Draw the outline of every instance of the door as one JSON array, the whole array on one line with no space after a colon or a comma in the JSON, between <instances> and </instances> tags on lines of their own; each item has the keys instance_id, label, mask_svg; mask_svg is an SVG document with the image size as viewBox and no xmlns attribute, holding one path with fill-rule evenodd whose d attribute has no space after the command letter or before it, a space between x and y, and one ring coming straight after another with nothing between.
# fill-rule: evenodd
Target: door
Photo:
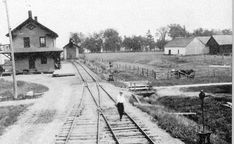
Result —
<instances>
[{"instance_id":1,"label":"door","mask_svg":"<svg viewBox=\"0 0 234 144\"><path fill-rule=\"evenodd\" d=\"M29 69L35 69L35 58L32 56L30 56L29 59Z\"/></svg>"},{"instance_id":2,"label":"door","mask_svg":"<svg viewBox=\"0 0 234 144\"><path fill-rule=\"evenodd\" d=\"M168 54L171 55L171 50L169 50Z\"/></svg>"}]
</instances>

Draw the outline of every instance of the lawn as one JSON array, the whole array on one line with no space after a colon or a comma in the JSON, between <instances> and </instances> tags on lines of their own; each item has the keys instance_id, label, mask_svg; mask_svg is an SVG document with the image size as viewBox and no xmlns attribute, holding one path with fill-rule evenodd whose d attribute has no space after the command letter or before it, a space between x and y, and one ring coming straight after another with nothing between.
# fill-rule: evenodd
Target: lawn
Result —
<instances>
[{"instance_id":1,"label":"lawn","mask_svg":"<svg viewBox=\"0 0 234 144\"><path fill-rule=\"evenodd\" d=\"M130 65L136 64L140 67L144 67L155 70L157 74L157 80L153 80L151 76L147 79L151 81L153 85L168 85L185 84L200 83L223 82L231 82L232 77L232 73L231 68L225 67L221 68L221 67L218 68L210 67L210 65L231 65L232 60L232 56L218 56L214 55L182 56L173 56L165 55L161 52L139 52L133 53L98 53L86 54L85 57L89 60L96 63L104 63L107 67L109 61L113 62L115 67L116 63L129 66ZM167 78L167 74L173 69L177 70L180 69L191 69L195 70L195 79L188 79L184 78L180 79L171 78ZM119 78L123 77L123 79L127 81L129 80L137 80L143 76L135 74L135 79L134 78L127 76L133 72L125 68L125 72L117 73L115 76Z\"/></svg>"},{"instance_id":2,"label":"lawn","mask_svg":"<svg viewBox=\"0 0 234 144\"><path fill-rule=\"evenodd\" d=\"M2 135L7 127L13 124L17 121L19 115L26 110L28 106L31 106L29 105L20 105L18 106L14 106L0 107L0 135Z\"/></svg>"},{"instance_id":3,"label":"lawn","mask_svg":"<svg viewBox=\"0 0 234 144\"><path fill-rule=\"evenodd\" d=\"M231 101L230 97L226 98L227 97L218 98L210 97L205 99L204 107L205 113L205 122L208 129L212 131L213 134L217 134L220 138L221 139L226 141L229 143L231 143L232 126L231 122L232 116L231 108L221 105ZM170 109L174 110L177 112L195 112L196 114L197 115L192 115L187 117L199 124L202 124L201 117L201 102L199 98L189 97L184 98L177 96L179 97L163 97L158 99L158 102L163 105Z\"/></svg>"},{"instance_id":4,"label":"lawn","mask_svg":"<svg viewBox=\"0 0 234 144\"><path fill-rule=\"evenodd\" d=\"M173 136L179 138L188 144L193 144L197 143L197 132L201 131L202 127L201 114L201 100L197 97L168 96L164 97L157 97L157 95L153 95L148 98L139 98L144 103L148 103L152 105L152 106L137 105L141 110L148 113L155 118L159 126L164 129L168 132ZM232 109L223 105L227 102L232 102L231 91L231 85L225 85L223 86L216 86L194 87L184 88L183 91L200 91L202 88L205 92L214 94L216 96L212 96L206 97L204 101L204 106L205 118L206 130L212 131L211 139L214 144L231 144L232 134ZM181 115L174 115L173 112L189 112L196 113L196 115L183 116ZM133 103L135 101L132 97L129 102Z\"/></svg>"},{"instance_id":5,"label":"lawn","mask_svg":"<svg viewBox=\"0 0 234 144\"><path fill-rule=\"evenodd\" d=\"M48 88L45 86L38 84L34 83L30 83L22 81L17 81L18 98L20 99L24 99L25 98L25 94L29 91L34 91L36 93L42 93L48 91ZM0 94L1 98L0 102L2 100L12 100L13 98L12 82L4 80L5 79L0 79Z\"/></svg>"}]
</instances>

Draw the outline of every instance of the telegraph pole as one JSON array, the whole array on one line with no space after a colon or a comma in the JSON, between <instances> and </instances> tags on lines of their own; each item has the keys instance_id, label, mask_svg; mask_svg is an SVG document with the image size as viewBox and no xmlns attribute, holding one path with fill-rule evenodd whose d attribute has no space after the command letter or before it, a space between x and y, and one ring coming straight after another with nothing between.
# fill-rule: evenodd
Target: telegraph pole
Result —
<instances>
[{"instance_id":1,"label":"telegraph pole","mask_svg":"<svg viewBox=\"0 0 234 144\"><path fill-rule=\"evenodd\" d=\"M14 99L17 99L17 87L16 78L15 63L14 54L14 50L12 40L12 36L9 17L8 11L7 0L3 0L3 1L5 4L6 13L8 26L9 36L10 46L11 52L12 68L13 83L13 87Z\"/></svg>"}]
</instances>

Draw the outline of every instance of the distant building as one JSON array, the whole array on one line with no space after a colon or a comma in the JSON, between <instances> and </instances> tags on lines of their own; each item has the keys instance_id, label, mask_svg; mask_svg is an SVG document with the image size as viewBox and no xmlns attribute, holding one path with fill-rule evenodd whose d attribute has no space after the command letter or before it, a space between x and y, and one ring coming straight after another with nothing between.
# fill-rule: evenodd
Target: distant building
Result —
<instances>
[{"instance_id":1,"label":"distant building","mask_svg":"<svg viewBox=\"0 0 234 144\"><path fill-rule=\"evenodd\" d=\"M215 35L211 37L213 37L213 39L217 42L212 42L212 44L209 44L213 46L210 49L210 54L231 54L232 52L232 35Z\"/></svg>"},{"instance_id":2,"label":"distant building","mask_svg":"<svg viewBox=\"0 0 234 144\"><path fill-rule=\"evenodd\" d=\"M37 17L32 18L32 12L28 10L28 18L14 29L13 28L12 32L14 51L16 70L19 73L24 71L35 72L52 72L56 69L60 69L60 53L63 51L57 48L56 47L56 39L58 36L57 34L48 28L43 25L39 23ZM7 49L2 50L4 51L0 51L0 54L8 55L9 58L10 56L10 50L9 48ZM6 35L9 36L9 34Z\"/></svg>"},{"instance_id":3,"label":"distant building","mask_svg":"<svg viewBox=\"0 0 234 144\"><path fill-rule=\"evenodd\" d=\"M164 50L164 54L171 55L191 55L208 54L209 52L209 48L207 44L208 40L209 42L210 37L190 37L188 38L176 38L168 42L165 46Z\"/></svg>"},{"instance_id":4,"label":"distant building","mask_svg":"<svg viewBox=\"0 0 234 144\"><path fill-rule=\"evenodd\" d=\"M91 53L91 51L89 49L85 48L83 48L85 54L86 53Z\"/></svg>"},{"instance_id":5,"label":"distant building","mask_svg":"<svg viewBox=\"0 0 234 144\"><path fill-rule=\"evenodd\" d=\"M74 59L79 57L79 49L80 47L74 43L75 42L71 39L70 39L68 44L63 47L63 52L64 56L63 54L64 59Z\"/></svg>"},{"instance_id":6,"label":"distant building","mask_svg":"<svg viewBox=\"0 0 234 144\"><path fill-rule=\"evenodd\" d=\"M3 65L6 59L8 59L7 56L9 55L5 55L5 56L0 54L0 65ZM0 44L0 52L5 50L8 49L9 49L9 44L3 44L5 45Z\"/></svg>"}]
</instances>

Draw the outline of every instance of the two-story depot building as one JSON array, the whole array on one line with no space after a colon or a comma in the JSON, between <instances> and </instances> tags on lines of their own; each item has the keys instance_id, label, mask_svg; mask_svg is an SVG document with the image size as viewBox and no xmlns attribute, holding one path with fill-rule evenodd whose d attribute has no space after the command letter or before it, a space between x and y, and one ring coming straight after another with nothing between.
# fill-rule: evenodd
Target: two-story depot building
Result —
<instances>
[{"instance_id":1,"label":"two-story depot building","mask_svg":"<svg viewBox=\"0 0 234 144\"><path fill-rule=\"evenodd\" d=\"M27 19L22 23L12 30L12 34L14 53L15 60L16 70L17 73L26 72L52 72L56 69L60 69L60 53L63 51L57 48L56 47L56 39L59 35L57 34L48 28L43 25L39 23L37 17L32 18L32 12L28 10L28 19ZM3 54L9 57L11 52L9 48L2 51L0 51L0 54ZM9 37L9 34L5 35Z\"/></svg>"}]
</instances>

